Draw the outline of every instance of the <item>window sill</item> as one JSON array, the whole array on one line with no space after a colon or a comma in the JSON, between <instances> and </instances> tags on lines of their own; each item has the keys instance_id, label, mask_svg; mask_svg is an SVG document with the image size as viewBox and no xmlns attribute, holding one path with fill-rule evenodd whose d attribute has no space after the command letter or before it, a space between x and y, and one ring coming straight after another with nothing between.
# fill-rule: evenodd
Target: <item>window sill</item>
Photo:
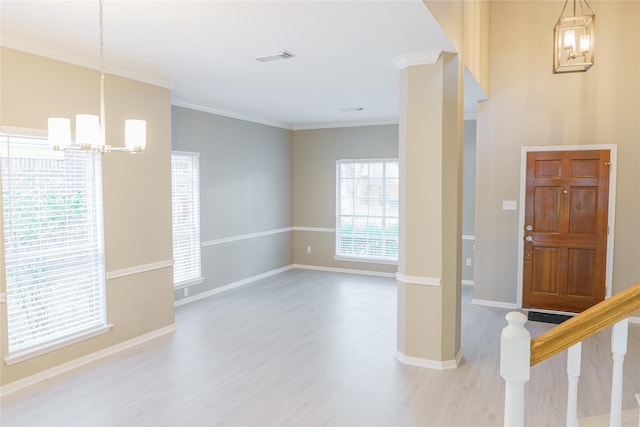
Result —
<instances>
[{"instance_id":1,"label":"window sill","mask_svg":"<svg viewBox=\"0 0 640 427\"><path fill-rule=\"evenodd\" d=\"M178 290L183 288L201 284L204 282L205 278L201 276L197 278L185 281L179 283L174 285L174 290Z\"/></svg>"},{"instance_id":2,"label":"window sill","mask_svg":"<svg viewBox=\"0 0 640 427\"><path fill-rule=\"evenodd\" d=\"M333 257L333 259L339 261L366 263L380 264L389 265L397 265L397 261L387 260L383 259L367 258L349 257L345 256L339 256L337 255Z\"/></svg>"},{"instance_id":3,"label":"window sill","mask_svg":"<svg viewBox=\"0 0 640 427\"><path fill-rule=\"evenodd\" d=\"M59 349L106 333L113 328L113 324L108 324L89 329L71 337L42 345L15 352L5 357L4 360L7 365L12 365Z\"/></svg>"}]
</instances>

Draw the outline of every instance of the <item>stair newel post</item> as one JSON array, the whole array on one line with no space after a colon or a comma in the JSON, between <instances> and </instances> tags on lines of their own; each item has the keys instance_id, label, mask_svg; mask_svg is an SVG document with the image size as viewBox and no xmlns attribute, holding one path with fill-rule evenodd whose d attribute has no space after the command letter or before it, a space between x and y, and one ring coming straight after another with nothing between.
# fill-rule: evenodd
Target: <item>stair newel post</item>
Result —
<instances>
[{"instance_id":1,"label":"stair newel post","mask_svg":"<svg viewBox=\"0 0 640 427\"><path fill-rule=\"evenodd\" d=\"M611 404L610 427L617 427L621 426L622 410L623 367L624 358L627 351L628 319L624 319L613 326L612 333L611 346L613 362L612 383Z\"/></svg>"},{"instance_id":2,"label":"stair newel post","mask_svg":"<svg viewBox=\"0 0 640 427\"><path fill-rule=\"evenodd\" d=\"M527 320L526 316L519 312L510 312L505 316L508 324L502 331L501 338L500 373L506 382L505 394L504 427L517 427L524 426L524 386L530 377L530 349L531 337L529 332L524 326Z\"/></svg>"},{"instance_id":3,"label":"stair newel post","mask_svg":"<svg viewBox=\"0 0 640 427\"><path fill-rule=\"evenodd\" d=\"M580 342L568 348L567 357L567 370L568 384L567 407L567 416L566 423L567 427L578 427L577 411L578 391L578 383L581 371L581 342Z\"/></svg>"}]
</instances>

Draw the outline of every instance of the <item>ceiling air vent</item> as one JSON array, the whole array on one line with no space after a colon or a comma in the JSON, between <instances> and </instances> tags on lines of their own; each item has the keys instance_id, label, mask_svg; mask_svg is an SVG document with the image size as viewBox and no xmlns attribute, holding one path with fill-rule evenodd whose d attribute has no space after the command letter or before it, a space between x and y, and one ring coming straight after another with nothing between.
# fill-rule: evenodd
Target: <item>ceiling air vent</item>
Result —
<instances>
[{"instance_id":1,"label":"ceiling air vent","mask_svg":"<svg viewBox=\"0 0 640 427\"><path fill-rule=\"evenodd\" d=\"M256 57L254 57L255 60L261 62L267 62L277 60L281 60L286 59L293 58L295 55L290 52L283 50L282 52L275 54L268 55Z\"/></svg>"}]
</instances>

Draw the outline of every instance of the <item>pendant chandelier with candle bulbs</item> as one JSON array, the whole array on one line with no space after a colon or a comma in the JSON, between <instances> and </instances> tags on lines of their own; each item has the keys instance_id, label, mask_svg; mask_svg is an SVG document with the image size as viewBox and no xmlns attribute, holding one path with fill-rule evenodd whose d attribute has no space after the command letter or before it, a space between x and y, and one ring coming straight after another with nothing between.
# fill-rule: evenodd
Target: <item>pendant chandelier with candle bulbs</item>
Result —
<instances>
[{"instance_id":1,"label":"pendant chandelier with candle bulbs","mask_svg":"<svg viewBox=\"0 0 640 427\"><path fill-rule=\"evenodd\" d=\"M142 151L146 145L146 121L134 119L125 120L125 147L113 147L106 144L105 109L104 89L105 85L104 66L104 38L103 15L103 0L99 0L99 10L100 36L99 40L100 56L100 115L80 114L76 115L76 123L75 142L71 137L71 124L69 118L48 118L48 132L49 140L56 150L81 150L104 153L113 152L122 152L137 153Z\"/></svg>"}]
</instances>

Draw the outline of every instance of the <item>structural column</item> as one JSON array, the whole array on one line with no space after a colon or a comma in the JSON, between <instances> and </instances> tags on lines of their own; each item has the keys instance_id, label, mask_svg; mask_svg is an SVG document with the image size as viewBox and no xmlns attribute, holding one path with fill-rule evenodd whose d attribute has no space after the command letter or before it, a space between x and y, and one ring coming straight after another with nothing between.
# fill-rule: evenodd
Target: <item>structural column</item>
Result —
<instances>
[{"instance_id":1,"label":"structural column","mask_svg":"<svg viewBox=\"0 0 640 427\"><path fill-rule=\"evenodd\" d=\"M438 369L456 368L460 360L461 308L460 304L462 172L462 80L457 54L431 52L430 53L404 56L395 60L400 74L400 120L399 133L400 193L400 222L398 278L398 310L397 359L404 363Z\"/></svg>"}]
</instances>

